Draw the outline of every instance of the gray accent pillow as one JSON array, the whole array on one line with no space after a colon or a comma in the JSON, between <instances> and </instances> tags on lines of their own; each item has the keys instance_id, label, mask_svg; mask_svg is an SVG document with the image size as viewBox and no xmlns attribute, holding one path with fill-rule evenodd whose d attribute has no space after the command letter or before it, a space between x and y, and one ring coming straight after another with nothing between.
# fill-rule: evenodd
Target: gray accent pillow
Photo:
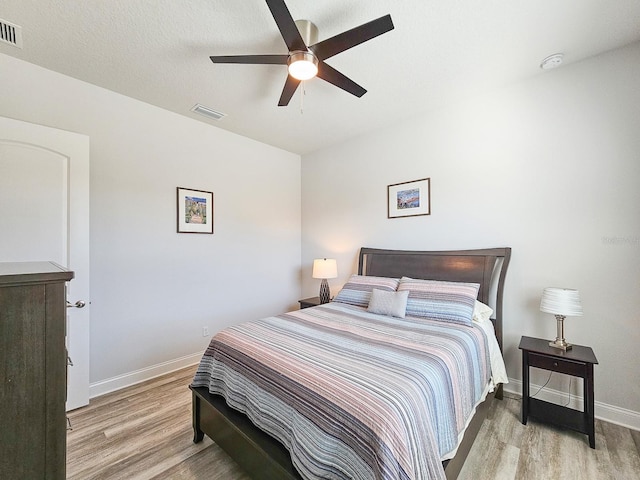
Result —
<instances>
[{"instance_id":1,"label":"gray accent pillow","mask_svg":"<svg viewBox=\"0 0 640 480\"><path fill-rule=\"evenodd\" d=\"M377 289L372 289L371 295L367 311L373 313L401 318L405 318L407 302L409 292L408 290L391 292Z\"/></svg>"}]
</instances>

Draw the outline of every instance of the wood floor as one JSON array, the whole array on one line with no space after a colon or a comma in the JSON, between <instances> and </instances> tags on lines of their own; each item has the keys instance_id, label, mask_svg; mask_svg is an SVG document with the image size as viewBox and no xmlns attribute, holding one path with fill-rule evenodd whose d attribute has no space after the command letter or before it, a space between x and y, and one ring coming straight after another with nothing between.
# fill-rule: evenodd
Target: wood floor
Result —
<instances>
[{"instance_id":1,"label":"wood floor","mask_svg":"<svg viewBox=\"0 0 640 480\"><path fill-rule=\"evenodd\" d=\"M72 429L68 433L67 478L80 480L101 479L166 479L249 480L236 463L208 438L199 444L192 444L191 411L191 395L187 387L195 371L193 367L92 400L89 406L69 413ZM518 397L505 397L504 401L496 401L476 440L459 478L465 480L591 479L624 480L640 479L640 432L596 420L596 450L590 449L586 436L529 421L526 427L519 422L520 401Z\"/></svg>"}]
</instances>

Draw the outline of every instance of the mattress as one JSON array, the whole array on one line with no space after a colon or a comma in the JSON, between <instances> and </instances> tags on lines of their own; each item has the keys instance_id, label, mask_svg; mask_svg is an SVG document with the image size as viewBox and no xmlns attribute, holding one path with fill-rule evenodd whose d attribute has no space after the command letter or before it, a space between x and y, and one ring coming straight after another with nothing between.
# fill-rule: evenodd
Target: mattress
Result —
<instances>
[{"instance_id":1,"label":"mattress","mask_svg":"<svg viewBox=\"0 0 640 480\"><path fill-rule=\"evenodd\" d=\"M224 396L229 406L246 414L255 425L280 441L289 451L294 465L304 479L444 479L442 460L453 456L468 422L492 384L492 362L490 351L496 351L496 341L487 325L462 325L409 316L402 319L369 313L365 308L336 303L328 304L228 327L214 336L201 361L191 386L207 387L210 393Z\"/></svg>"}]
</instances>

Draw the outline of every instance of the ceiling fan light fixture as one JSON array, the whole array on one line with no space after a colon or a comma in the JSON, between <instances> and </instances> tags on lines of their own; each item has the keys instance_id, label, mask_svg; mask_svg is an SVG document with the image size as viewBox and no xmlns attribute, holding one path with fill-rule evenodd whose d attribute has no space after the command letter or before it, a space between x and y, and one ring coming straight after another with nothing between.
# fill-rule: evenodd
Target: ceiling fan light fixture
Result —
<instances>
[{"instance_id":1,"label":"ceiling fan light fixture","mask_svg":"<svg viewBox=\"0 0 640 480\"><path fill-rule=\"evenodd\" d=\"M288 60L288 73L294 78L301 81L310 79L316 76L318 72L318 60L313 53L306 51L300 51L291 53Z\"/></svg>"}]
</instances>

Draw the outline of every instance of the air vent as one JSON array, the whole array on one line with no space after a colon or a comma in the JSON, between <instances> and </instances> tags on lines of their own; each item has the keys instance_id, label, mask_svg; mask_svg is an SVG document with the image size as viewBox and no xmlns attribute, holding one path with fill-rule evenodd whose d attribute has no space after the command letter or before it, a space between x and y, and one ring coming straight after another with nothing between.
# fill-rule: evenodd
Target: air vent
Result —
<instances>
[{"instance_id":1,"label":"air vent","mask_svg":"<svg viewBox=\"0 0 640 480\"><path fill-rule=\"evenodd\" d=\"M227 116L225 113L219 112L208 107L204 106L200 104L197 104L190 110L194 112L215 120L219 120Z\"/></svg>"},{"instance_id":2,"label":"air vent","mask_svg":"<svg viewBox=\"0 0 640 480\"><path fill-rule=\"evenodd\" d=\"M4 20L0 19L0 41L14 46L19 48L23 48L22 37L22 27L11 23Z\"/></svg>"}]
</instances>

